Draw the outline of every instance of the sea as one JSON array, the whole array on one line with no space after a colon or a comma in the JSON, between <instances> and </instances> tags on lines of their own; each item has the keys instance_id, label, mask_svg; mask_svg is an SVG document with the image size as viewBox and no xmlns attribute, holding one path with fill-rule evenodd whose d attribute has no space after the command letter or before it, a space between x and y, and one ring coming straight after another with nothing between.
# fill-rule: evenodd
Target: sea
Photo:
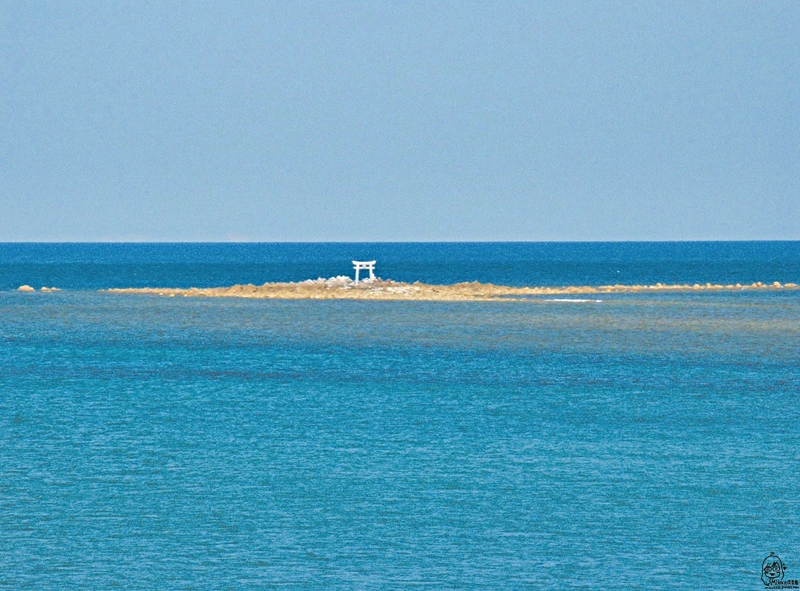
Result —
<instances>
[{"instance_id":1,"label":"sea","mask_svg":"<svg viewBox=\"0 0 800 591\"><path fill-rule=\"evenodd\" d=\"M60 590L319 589L764 589L780 576L785 588L800 577L800 291L787 289L608 294L586 301L541 296L518 301L469 302L260 300L111 294L100 290L115 287L207 287L352 275L351 260L375 260L379 277L442 284L473 280L508 285L703 284L800 283L800 242L685 242L666 243L0 244L0 589ZM38 292L17 292L26 283Z\"/></svg>"}]
</instances>

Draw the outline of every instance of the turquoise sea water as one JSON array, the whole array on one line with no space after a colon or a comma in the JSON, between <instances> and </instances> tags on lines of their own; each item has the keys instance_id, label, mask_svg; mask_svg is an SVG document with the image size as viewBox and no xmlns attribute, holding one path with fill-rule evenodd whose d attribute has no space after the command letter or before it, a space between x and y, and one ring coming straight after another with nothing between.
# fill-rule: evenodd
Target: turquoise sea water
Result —
<instances>
[{"instance_id":1,"label":"turquoise sea water","mask_svg":"<svg viewBox=\"0 0 800 591\"><path fill-rule=\"evenodd\" d=\"M0 280L5 286L54 284L71 289L53 294L0 291L0 589L393 589L416 588L467 589L762 589L761 562L773 550L787 564L786 578L800 578L800 404L800 291L605 296L593 304L546 301L474 303L224 300L102 294L95 289L128 284L201 284L203 265L217 281L244 282L338 274L331 256L355 256L346 245L311 245L299 272L289 265L304 245L116 245L0 245ZM570 283L569 274L590 273L585 283L603 283L615 273L692 282L800 281L799 243L696 244L682 245L496 245L444 245L373 245L409 276L385 276L410 280L418 260L456 280L492 280L501 254L516 253L519 272L540 275L542 284Z\"/></svg>"}]
</instances>

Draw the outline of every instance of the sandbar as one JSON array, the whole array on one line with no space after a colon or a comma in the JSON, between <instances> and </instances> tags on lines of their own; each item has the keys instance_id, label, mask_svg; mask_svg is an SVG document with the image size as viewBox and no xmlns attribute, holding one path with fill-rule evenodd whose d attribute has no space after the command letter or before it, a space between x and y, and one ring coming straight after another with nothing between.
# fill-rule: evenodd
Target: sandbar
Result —
<instances>
[{"instance_id":1,"label":"sandbar","mask_svg":"<svg viewBox=\"0 0 800 591\"><path fill-rule=\"evenodd\" d=\"M295 282L235 285L228 287L202 288L118 288L100 291L116 294L145 294L172 297L222 297L289 300L304 299L392 300L439 301L517 301L533 296L570 296L633 293L774 290L799 289L800 285L793 283L765 283L759 282L745 285L739 284L685 284L625 285L542 287L515 287L475 282L465 282L448 285L436 285L417 282L408 283L380 279L360 281L357 285L348 276Z\"/></svg>"}]
</instances>

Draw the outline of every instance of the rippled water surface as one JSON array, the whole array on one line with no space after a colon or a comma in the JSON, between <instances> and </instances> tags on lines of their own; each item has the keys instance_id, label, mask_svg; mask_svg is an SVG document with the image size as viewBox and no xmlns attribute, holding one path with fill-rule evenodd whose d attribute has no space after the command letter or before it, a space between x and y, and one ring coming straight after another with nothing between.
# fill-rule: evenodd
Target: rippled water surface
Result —
<instances>
[{"instance_id":1,"label":"rippled water surface","mask_svg":"<svg viewBox=\"0 0 800 591\"><path fill-rule=\"evenodd\" d=\"M799 291L613 296L587 303L541 301L479 303L231 300L112 295L88 291L28 294L0 292L0 588L17 589L330 589L394 589L424 587L451 589L585 588L590 589L761 589L761 561L773 550L788 564L787 579L800 574L800 403L800 295Z\"/></svg>"}]
</instances>

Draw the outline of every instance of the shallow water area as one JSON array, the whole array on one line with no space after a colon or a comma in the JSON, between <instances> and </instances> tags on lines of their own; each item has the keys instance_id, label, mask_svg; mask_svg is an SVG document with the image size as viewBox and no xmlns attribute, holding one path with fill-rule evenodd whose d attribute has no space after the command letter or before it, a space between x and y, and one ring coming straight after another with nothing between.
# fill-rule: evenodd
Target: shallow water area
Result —
<instances>
[{"instance_id":1,"label":"shallow water area","mask_svg":"<svg viewBox=\"0 0 800 591\"><path fill-rule=\"evenodd\" d=\"M602 303L296 301L174 298L69 291L52 293L0 293L0 458L2 587L25 589L102 589L124 585L152 589L349 588L392 589L426 585L445 589L526 588L695 588L702 583L728 588L758 588L761 560L774 550L792 567L800 563L797 502L800 405L800 298L797 291L682 294L604 294Z\"/></svg>"}]
</instances>

